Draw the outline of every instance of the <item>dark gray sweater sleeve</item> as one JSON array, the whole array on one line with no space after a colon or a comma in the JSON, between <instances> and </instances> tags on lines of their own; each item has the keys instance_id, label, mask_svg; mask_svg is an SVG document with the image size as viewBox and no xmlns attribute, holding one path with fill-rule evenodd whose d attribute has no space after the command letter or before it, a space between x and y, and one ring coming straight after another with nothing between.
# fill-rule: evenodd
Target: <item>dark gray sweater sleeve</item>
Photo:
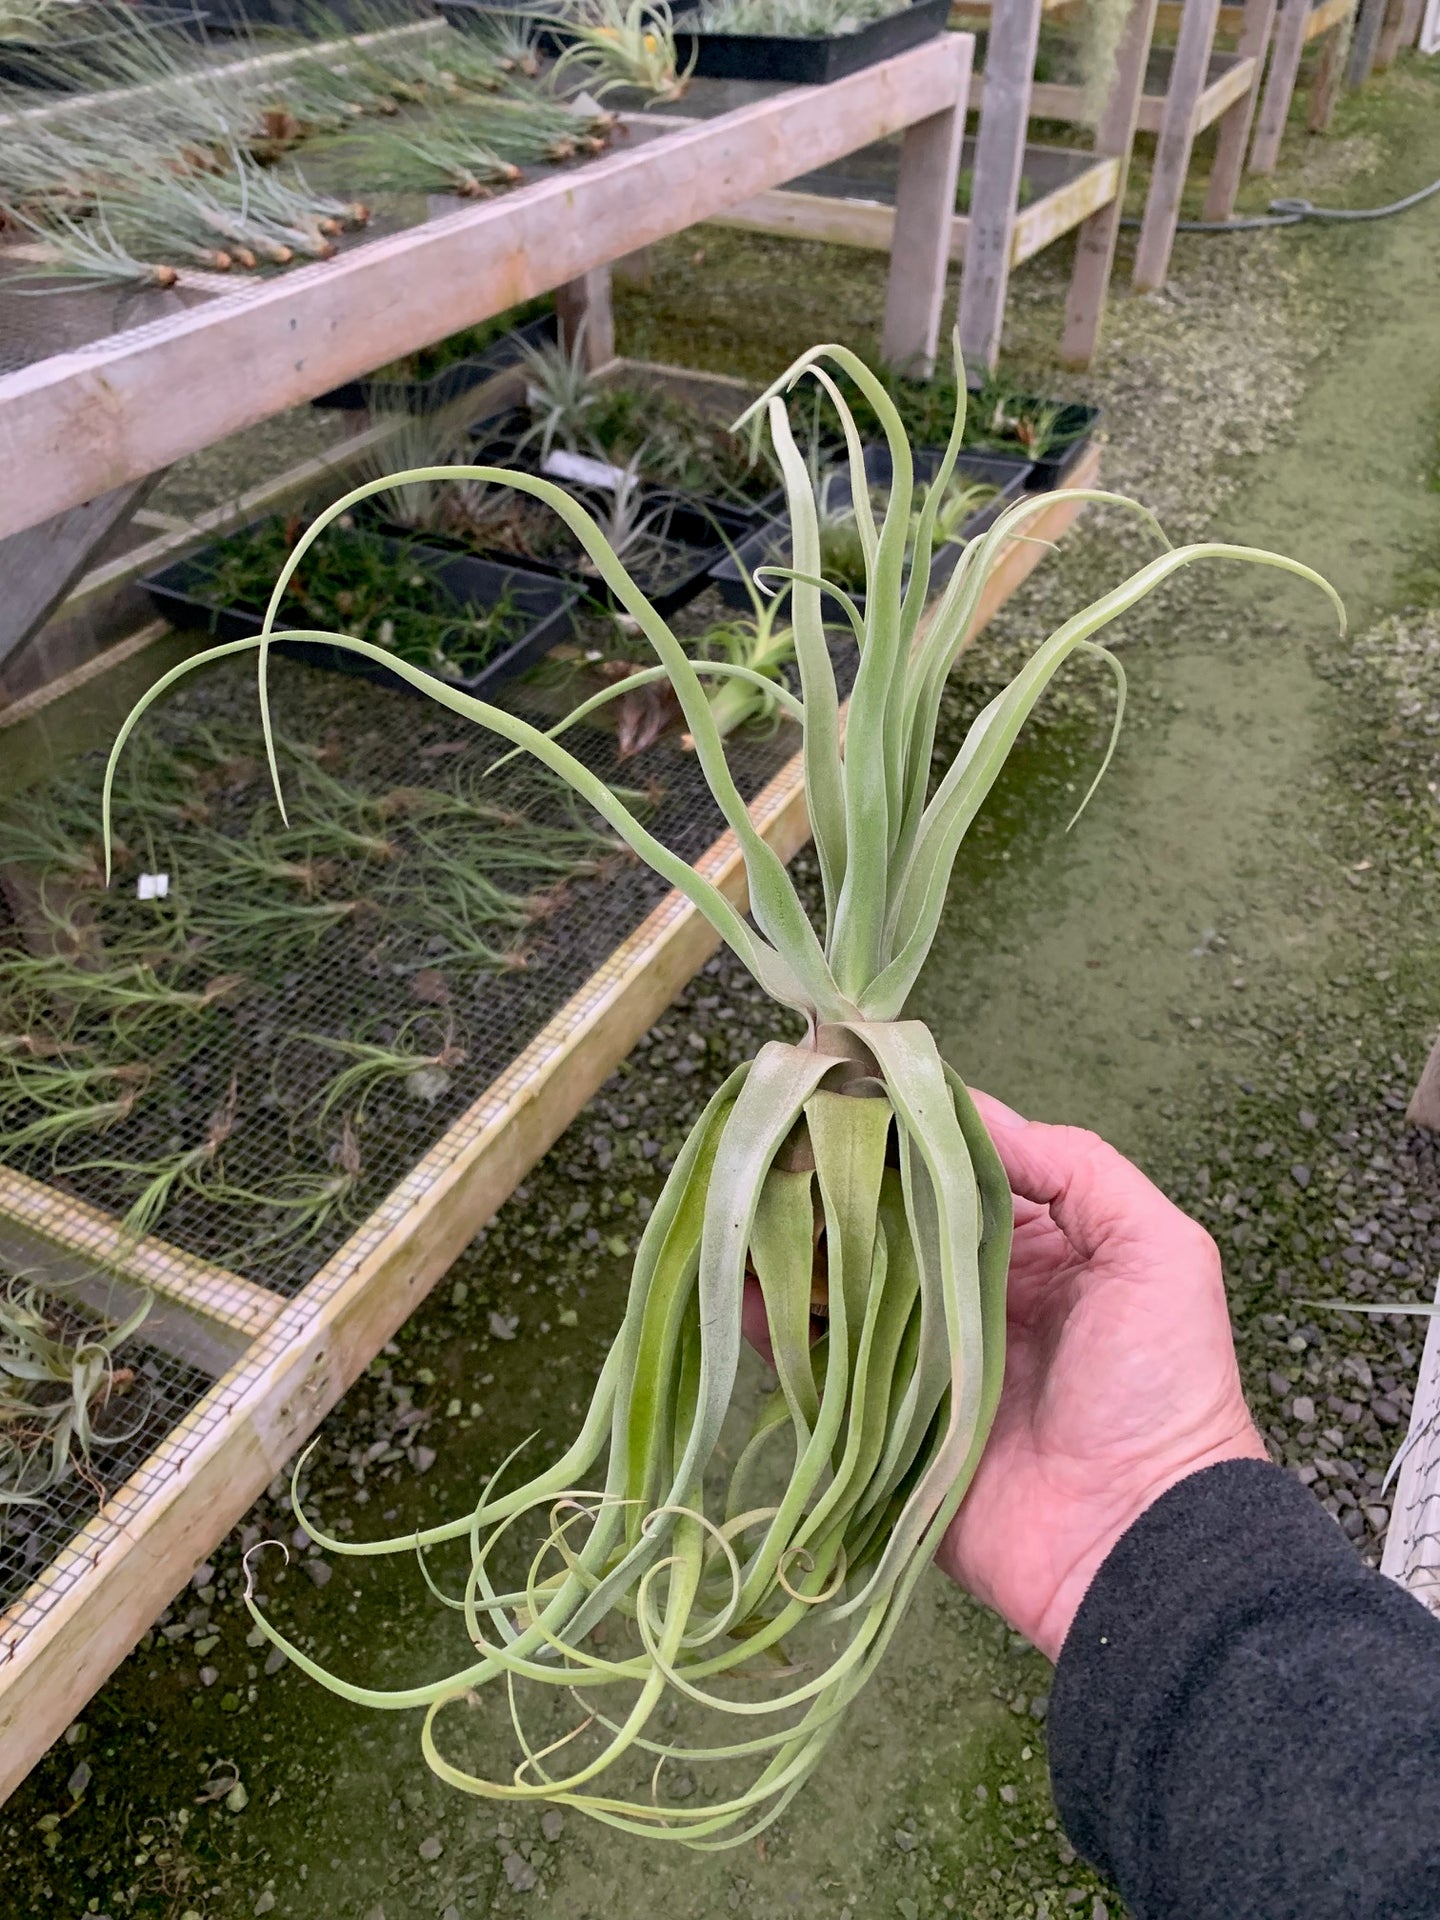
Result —
<instances>
[{"instance_id":1,"label":"dark gray sweater sleeve","mask_svg":"<svg viewBox=\"0 0 1440 1920\"><path fill-rule=\"evenodd\" d=\"M1059 1813L1074 1844L1116 1883L1135 1920L1432 1920L1440 1915L1440 1621L1387 1578L1363 1566L1339 1528L1291 1475L1259 1461L1235 1461L1201 1471L1170 1490L1132 1526L1106 1557L1075 1618L1058 1659L1049 1720L1052 1779Z\"/></svg>"}]
</instances>

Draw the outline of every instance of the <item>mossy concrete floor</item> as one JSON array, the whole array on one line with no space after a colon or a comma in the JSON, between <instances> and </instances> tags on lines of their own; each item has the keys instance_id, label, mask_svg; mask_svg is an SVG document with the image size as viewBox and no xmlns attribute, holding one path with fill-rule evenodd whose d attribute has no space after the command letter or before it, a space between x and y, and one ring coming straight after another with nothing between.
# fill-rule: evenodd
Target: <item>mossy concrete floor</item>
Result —
<instances>
[{"instance_id":1,"label":"mossy concrete floor","mask_svg":"<svg viewBox=\"0 0 1440 1920\"><path fill-rule=\"evenodd\" d=\"M1435 755L1440 744L1440 374L1434 355L1440 200L1394 222L1243 238L1181 238L1165 296L1115 299L1101 362L1081 385L1108 405L1110 480L1150 501L1174 535L1234 537L1294 552L1326 569L1346 597L1356 638L1340 639L1319 599L1260 571L1191 572L1124 625L1133 714L1109 782L1072 835L1063 821L1104 737L1109 689L1078 670L1048 706L957 872L949 917L916 1003L961 1071L1029 1111L1101 1127L1207 1221L1224 1248L1247 1383L1276 1454L1310 1481L1372 1559L1387 1518L1378 1483L1403 1421L1419 1343L1408 1324L1319 1314L1305 1296L1428 1289L1439 1267L1440 1165L1400 1115L1440 1012ZM230 1920L257 1914L396 1920L523 1915L852 1920L1119 1914L1120 1902L1067 1849L1047 1797L1045 1662L934 1576L819 1777L761 1842L715 1856L640 1845L559 1815L502 1811L443 1789L421 1763L415 1715L373 1716L323 1693L253 1640L237 1596L241 1541L293 1531L277 1486L0 1814L0 1914ZM486 1470L530 1429L563 1438L615 1324L636 1227L686 1124L719 1074L771 1029L734 967L715 963L607 1087L323 1428L307 1487L327 1519L363 1537L464 1510ZM626 347L759 374L819 336L872 341L881 281L874 259L706 234L666 249L621 311ZM289 1572L261 1563L275 1616L341 1669L384 1682L443 1673L464 1649L409 1567L331 1564L300 1537ZM1276 189L1371 205L1440 175L1440 63L1415 60L1345 105L1329 142L1292 138ZM1148 549L1142 528L1098 513L1042 570L958 674L946 722L952 740L1019 650ZM1064 261L1049 257L1017 279L1009 360L1050 384ZM387 1443L420 1416L420 1476Z\"/></svg>"}]
</instances>

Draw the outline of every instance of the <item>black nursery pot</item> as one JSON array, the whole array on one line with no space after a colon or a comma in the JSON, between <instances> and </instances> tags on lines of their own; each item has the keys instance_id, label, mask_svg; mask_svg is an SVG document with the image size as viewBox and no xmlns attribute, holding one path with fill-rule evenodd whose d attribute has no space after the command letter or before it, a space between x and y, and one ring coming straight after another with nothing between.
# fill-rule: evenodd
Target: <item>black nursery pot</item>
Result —
<instances>
[{"instance_id":1,"label":"black nursery pot","mask_svg":"<svg viewBox=\"0 0 1440 1920\"><path fill-rule=\"evenodd\" d=\"M312 406L354 412L378 405L390 410L426 415L442 409L521 360L524 347L553 346L559 339L557 314L541 314L504 334L480 353L455 362L424 380L380 380L372 376L348 382L313 398Z\"/></svg>"},{"instance_id":2,"label":"black nursery pot","mask_svg":"<svg viewBox=\"0 0 1440 1920\"><path fill-rule=\"evenodd\" d=\"M342 529L329 529L327 540L359 539L396 553L404 551L433 567L435 579L462 605L477 609L496 607L507 595L526 625L519 638L468 679L440 681L474 695L486 695L528 670L571 633L578 595L566 582L517 567L365 532L348 534ZM264 608L221 605L205 593L211 549L203 548L140 581L159 613L178 628L201 629L224 642L260 634ZM375 661L340 647L324 643L278 642L274 651L308 665L367 679L396 691L417 692L410 684ZM309 625L308 616L282 606L279 625Z\"/></svg>"},{"instance_id":3,"label":"black nursery pot","mask_svg":"<svg viewBox=\"0 0 1440 1920\"><path fill-rule=\"evenodd\" d=\"M1054 422L1053 437L1057 443L1044 455L1031 459L1030 487L1039 492L1061 486L1093 442L1101 417L1101 408L1077 401L1062 405ZM1036 396L1018 396L1021 404L1039 406L1054 404Z\"/></svg>"},{"instance_id":4,"label":"black nursery pot","mask_svg":"<svg viewBox=\"0 0 1440 1920\"><path fill-rule=\"evenodd\" d=\"M801 84L826 84L899 53L940 33L945 28L951 0L912 0L909 4L851 33L827 36L763 35L676 31L677 57L682 72L693 56L695 75L718 79L743 79Z\"/></svg>"},{"instance_id":5,"label":"black nursery pot","mask_svg":"<svg viewBox=\"0 0 1440 1920\"><path fill-rule=\"evenodd\" d=\"M932 590L947 582L967 543L986 531L1005 507L1026 490L1031 464L1012 455L964 449L957 460L954 477L996 486L998 495L965 521L960 538L933 550L931 566ZM727 604L748 611L752 605L746 582L756 567L764 564L789 565L791 560L790 524L787 517L779 517L762 526L717 564L711 577ZM864 449L864 468L871 486L888 486L893 470L888 446L869 446ZM935 475L943 455L936 449L917 449L914 455L916 480L925 481ZM835 504L848 505L853 499L847 467L840 465L830 486ZM865 595L852 595L855 604L863 610Z\"/></svg>"}]
</instances>

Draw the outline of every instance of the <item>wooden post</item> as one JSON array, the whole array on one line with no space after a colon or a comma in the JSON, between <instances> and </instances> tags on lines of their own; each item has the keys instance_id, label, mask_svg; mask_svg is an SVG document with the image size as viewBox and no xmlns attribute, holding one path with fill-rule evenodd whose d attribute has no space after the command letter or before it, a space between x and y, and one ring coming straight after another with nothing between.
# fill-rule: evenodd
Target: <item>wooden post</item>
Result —
<instances>
[{"instance_id":1,"label":"wooden post","mask_svg":"<svg viewBox=\"0 0 1440 1920\"><path fill-rule=\"evenodd\" d=\"M1116 77L1095 133L1095 154L1116 157L1120 172L1113 200L1084 221L1078 229L1076 255L1068 296L1060 356L1063 365L1077 368L1088 367L1098 343L1124 204L1127 171L1134 141L1156 13L1156 0L1134 0L1118 53Z\"/></svg>"},{"instance_id":2,"label":"wooden post","mask_svg":"<svg viewBox=\"0 0 1440 1920\"><path fill-rule=\"evenodd\" d=\"M1426 0L1405 0L1403 19L1398 43L1403 49L1415 46L1418 40L1426 9Z\"/></svg>"},{"instance_id":3,"label":"wooden post","mask_svg":"<svg viewBox=\"0 0 1440 1920\"><path fill-rule=\"evenodd\" d=\"M1437 1039L1407 1111L1406 1118L1412 1124L1440 1132L1440 1039Z\"/></svg>"},{"instance_id":4,"label":"wooden post","mask_svg":"<svg viewBox=\"0 0 1440 1920\"><path fill-rule=\"evenodd\" d=\"M1269 74L1262 101L1250 159L1250 171L1259 174L1274 172L1303 52L1310 0L1280 0Z\"/></svg>"},{"instance_id":5,"label":"wooden post","mask_svg":"<svg viewBox=\"0 0 1440 1920\"><path fill-rule=\"evenodd\" d=\"M1043 0L1009 0L992 11L985 75L985 94L976 147L970 218L959 306L962 346L968 370L992 372L998 360L1006 300Z\"/></svg>"},{"instance_id":6,"label":"wooden post","mask_svg":"<svg viewBox=\"0 0 1440 1920\"><path fill-rule=\"evenodd\" d=\"M1305 128L1309 134L1325 133L1332 122L1351 39L1353 19L1347 19L1334 27L1326 36L1320 67L1310 94Z\"/></svg>"},{"instance_id":7,"label":"wooden post","mask_svg":"<svg viewBox=\"0 0 1440 1920\"><path fill-rule=\"evenodd\" d=\"M915 378L927 378L933 373L949 262L951 232L968 97L973 38L943 35L936 52L954 61L956 93L953 107L907 128L901 149L881 351L888 365Z\"/></svg>"},{"instance_id":8,"label":"wooden post","mask_svg":"<svg viewBox=\"0 0 1440 1920\"><path fill-rule=\"evenodd\" d=\"M122 486L0 542L0 665L13 656L45 623L86 570L92 555L143 501L159 477L155 475L139 482ZM14 484L24 485L17 475Z\"/></svg>"},{"instance_id":9,"label":"wooden post","mask_svg":"<svg viewBox=\"0 0 1440 1920\"><path fill-rule=\"evenodd\" d=\"M1202 217L1208 220L1229 220L1233 213L1254 117L1264 78L1266 59L1276 12L1276 0L1247 0L1237 51L1255 62L1248 92L1231 106L1220 119L1216 152L1209 179Z\"/></svg>"},{"instance_id":10,"label":"wooden post","mask_svg":"<svg viewBox=\"0 0 1440 1920\"><path fill-rule=\"evenodd\" d=\"M1392 66L1400 47L1406 19L1406 0L1390 0L1376 48L1372 71L1383 71Z\"/></svg>"},{"instance_id":11,"label":"wooden post","mask_svg":"<svg viewBox=\"0 0 1440 1920\"><path fill-rule=\"evenodd\" d=\"M1194 141L1196 107L1205 84L1219 14L1220 0L1186 0L1181 22L1131 282L1140 292L1158 289L1165 283Z\"/></svg>"},{"instance_id":12,"label":"wooden post","mask_svg":"<svg viewBox=\"0 0 1440 1920\"><path fill-rule=\"evenodd\" d=\"M555 298L562 342L570 351L583 342L583 360L591 371L605 365L615 357L611 278L610 266L602 265L589 270L576 279L565 283L556 289Z\"/></svg>"},{"instance_id":13,"label":"wooden post","mask_svg":"<svg viewBox=\"0 0 1440 1920\"><path fill-rule=\"evenodd\" d=\"M1369 77L1373 66L1380 34L1386 15L1388 0L1361 0L1345 76L1347 86L1354 90L1365 84Z\"/></svg>"}]
</instances>

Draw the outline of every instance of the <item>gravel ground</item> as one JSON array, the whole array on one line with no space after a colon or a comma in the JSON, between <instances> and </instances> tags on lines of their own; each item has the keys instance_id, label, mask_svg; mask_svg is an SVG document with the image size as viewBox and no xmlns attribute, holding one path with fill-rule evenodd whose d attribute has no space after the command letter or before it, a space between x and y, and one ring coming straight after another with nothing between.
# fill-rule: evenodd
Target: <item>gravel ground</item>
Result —
<instances>
[{"instance_id":1,"label":"gravel ground","mask_svg":"<svg viewBox=\"0 0 1440 1920\"><path fill-rule=\"evenodd\" d=\"M1215 1232L1226 1260L1247 1387L1270 1441L1373 1560L1388 1520L1380 1482L1403 1429L1420 1341L1409 1322L1321 1312L1311 1299L1421 1294L1440 1272L1440 1152L1402 1118L1435 1022L1436 737L1440 732L1440 497L1428 493L1440 394L1419 395L1405 293L1433 282L1434 220L1426 227L1181 245L1166 296L1114 302L1102 363L1081 383L1110 410L1106 481L1140 493L1175 536L1241 532L1334 566L1359 637L1337 639L1313 606L1256 575L1195 575L1125 625L1133 722L1107 788L1069 841L1059 832L1108 722L1108 689L1077 673L1050 703L966 854L919 1007L962 1070L1029 1110L1101 1126ZM682 1920L727 1913L831 1919L1105 1920L1122 1909L1058 1833L1043 1773L1047 1664L936 1578L829 1768L758 1848L699 1860L629 1847L559 1814L505 1816L447 1793L423 1771L409 1717L364 1715L320 1693L259 1643L237 1601L241 1551L259 1537L290 1539L292 1564L260 1563L271 1610L323 1658L382 1679L443 1670L435 1613L403 1570L338 1568L298 1531L279 1480L4 1811L0 1915L80 1914L209 1920L268 1913L366 1920L456 1920L547 1911L570 1920L656 1908ZM409 1528L464 1508L482 1471L528 1431L558 1444L603 1355L639 1226L701 1098L776 1028L735 964L720 957L703 971L324 1425L302 1489L341 1533ZM877 310L875 263L719 235L660 253L651 290L626 296L626 345L754 373L843 323L861 344ZM1276 190L1381 200L1440 170L1434 78L1407 68L1345 111L1340 139L1307 149ZM1151 548L1134 523L1107 515L1049 560L956 675L945 722L951 744L1026 643ZM1056 262L1042 260L1015 282L1012 365L1042 369L1062 287ZM778 263L794 305L752 301Z\"/></svg>"}]
</instances>

